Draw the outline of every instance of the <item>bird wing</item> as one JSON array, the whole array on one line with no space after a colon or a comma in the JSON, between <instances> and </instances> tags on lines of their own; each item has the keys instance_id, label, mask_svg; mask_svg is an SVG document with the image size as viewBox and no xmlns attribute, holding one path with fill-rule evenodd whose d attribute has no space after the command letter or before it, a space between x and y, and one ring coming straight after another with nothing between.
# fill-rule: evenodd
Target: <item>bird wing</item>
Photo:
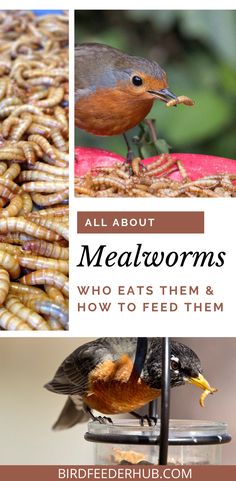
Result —
<instances>
[{"instance_id":1,"label":"bird wing","mask_svg":"<svg viewBox=\"0 0 236 481\"><path fill-rule=\"evenodd\" d=\"M82 396L87 393L89 386L89 376L95 367L108 360L115 361L120 358L123 354L127 354L134 358L136 341L135 338L102 338L92 341L79 347L66 358L59 367L55 375L51 381L45 385L47 389L55 393L72 395L74 394L78 394Z\"/></svg>"},{"instance_id":2,"label":"bird wing","mask_svg":"<svg viewBox=\"0 0 236 481\"><path fill-rule=\"evenodd\" d=\"M134 359L137 345L137 338L100 338L85 344L79 347L66 358L59 367L55 375L51 381L44 386L51 391L56 393L73 395L74 394L84 395L88 391L89 376L93 369L107 360L116 361L123 355L126 354L132 359Z\"/></svg>"}]
</instances>

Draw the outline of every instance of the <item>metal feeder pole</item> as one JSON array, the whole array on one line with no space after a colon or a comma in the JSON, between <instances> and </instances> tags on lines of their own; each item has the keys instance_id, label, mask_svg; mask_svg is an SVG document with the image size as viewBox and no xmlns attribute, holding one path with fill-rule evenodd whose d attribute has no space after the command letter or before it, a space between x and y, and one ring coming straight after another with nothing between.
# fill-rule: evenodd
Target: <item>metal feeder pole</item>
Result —
<instances>
[{"instance_id":1,"label":"metal feeder pole","mask_svg":"<svg viewBox=\"0 0 236 481\"><path fill-rule=\"evenodd\" d=\"M133 371L134 371L138 377L140 376L145 360L147 352L147 345L148 341L146 337L138 337L137 340L137 344L135 356L133 369L131 375L132 377Z\"/></svg>"},{"instance_id":2,"label":"metal feeder pole","mask_svg":"<svg viewBox=\"0 0 236 481\"><path fill-rule=\"evenodd\" d=\"M166 465L168 456L168 447L169 425L169 416L170 394L170 342L169 338L163 338L162 343L162 379L161 402L161 415L160 436L159 459L159 465Z\"/></svg>"}]
</instances>

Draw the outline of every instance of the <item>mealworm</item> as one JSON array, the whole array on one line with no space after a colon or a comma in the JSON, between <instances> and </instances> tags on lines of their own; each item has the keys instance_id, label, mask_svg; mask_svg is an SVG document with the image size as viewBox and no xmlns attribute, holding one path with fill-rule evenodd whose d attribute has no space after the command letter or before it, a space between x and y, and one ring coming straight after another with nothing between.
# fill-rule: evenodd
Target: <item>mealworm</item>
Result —
<instances>
[{"instance_id":1,"label":"mealworm","mask_svg":"<svg viewBox=\"0 0 236 481\"><path fill-rule=\"evenodd\" d=\"M41 255L46 257L50 257L56 259L61 259L68 260L69 258L69 251L67 247L62 247L58 245L43 241L33 240L31 241L26 241L23 246L23 249L27 251L31 251L35 253L36 254Z\"/></svg>"},{"instance_id":2,"label":"mealworm","mask_svg":"<svg viewBox=\"0 0 236 481\"><path fill-rule=\"evenodd\" d=\"M24 191L29 192L34 192L49 193L60 192L66 188L67 183L64 179L64 181L58 181L55 179L54 181L46 182L47 181L42 181L28 182L23 184L22 187Z\"/></svg>"},{"instance_id":3,"label":"mealworm","mask_svg":"<svg viewBox=\"0 0 236 481\"><path fill-rule=\"evenodd\" d=\"M168 179L163 179L165 180L160 180L151 184L150 189L150 191L154 191L162 189L168 186L168 183L164 181Z\"/></svg>"},{"instance_id":4,"label":"mealworm","mask_svg":"<svg viewBox=\"0 0 236 481\"><path fill-rule=\"evenodd\" d=\"M59 321L62 326L66 329L68 329L68 312L64 310L62 306L58 306L58 305L49 300L39 299L41 300L35 300L33 305L35 310L47 316L54 318Z\"/></svg>"},{"instance_id":5,"label":"mealworm","mask_svg":"<svg viewBox=\"0 0 236 481\"><path fill-rule=\"evenodd\" d=\"M5 108L13 105L13 106L21 104L21 102L19 98L15 97L8 97L1 101L0 102L0 110L6 109Z\"/></svg>"},{"instance_id":6,"label":"mealworm","mask_svg":"<svg viewBox=\"0 0 236 481\"><path fill-rule=\"evenodd\" d=\"M133 193L135 195L136 195L140 197L153 197L153 194L149 193L151 192L146 192L139 189L133 188L131 192L131 197Z\"/></svg>"},{"instance_id":7,"label":"mealworm","mask_svg":"<svg viewBox=\"0 0 236 481\"><path fill-rule=\"evenodd\" d=\"M3 162L0 162L0 176L4 176L4 174L7 170L7 164Z\"/></svg>"},{"instance_id":8,"label":"mealworm","mask_svg":"<svg viewBox=\"0 0 236 481\"><path fill-rule=\"evenodd\" d=\"M43 257L31 255L27 255L21 254L22 255L18 257L19 265L33 270L40 269L54 269L64 274L68 274L69 270L68 261L64 260L57 260L53 258Z\"/></svg>"},{"instance_id":9,"label":"mealworm","mask_svg":"<svg viewBox=\"0 0 236 481\"><path fill-rule=\"evenodd\" d=\"M45 290L51 300L55 302L55 303L64 307L66 307L66 302L64 297L60 290L54 286L49 285L45 285Z\"/></svg>"},{"instance_id":10,"label":"mealworm","mask_svg":"<svg viewBox=\"0 0 236 481\"><path fill-rule=\"evenodd\" d=\"M69 193L69 189L65 189L65 190L51 194L45 195L37 193L32 195L32 198L35 203L36 204L40 206L47 206L57 204L64 201L64 200L68 199Z\"/></svg>"},{"instance_id":11,"label":"mealworm","mask_svg":"<svg viewBox=\"0 0 236 481\"><path fill-rule=\"evenodd\" d=\"M55 217L50 218L46 217L37 217L33 219L35 223L47 228L55 232L60 236L67 240L69 240L69 231L68 226L63 223L61 219L59 224L59 222L55 220Z\"/></svg>"},{"instance_id":12,"label":"mealworm","mask_svg":"<svg viewBox=\"0 0 236 481\"><path fill-rule=\"evenodd\" d=\"M28 129L31 124L31 118L24 118L26 119L21 119L17 126L14 127L12 131L10 136L10 140L14 142L15 141L19 141L24 134Z\"/></svg>"},{"instance_id":13,"label":"mealworm","mask_svg":"<svg viewBox=\"0 0 236 481\"><path fill-rule=\"evenodd\" d=\"M14 112L15 108L15 106L10 106L8 107L7 107L1 110L0 113L0 119L2 119L9 116L10 115Z\"/></svg>"},{"instance_id":14,"label":"mealworm","mask_svg":"<svg viewBox=\"0 0 236 481\"><path fill-rule=\"evenodd\" d=\"M8 188L3 185L0 184L0 196L4 197L9 200L11 200L14 195L15 194L11 192Z\"/></svg>"},{"instance_id":15,"label":"mealworm","mask_svg":"<svg viewBox=\"0 0 236 481\"><path fill-rule=\"evenodd\" d=\"M164 172L171 166L176 163L176 160L170 157L169 158L163 165L161 165L154 169L148 171L143 174L144 176L155 175L155 176L160 174Z\"/></svg>"},{"instance_id":16,"label":"mealworm","mask_svg":"<svg viewBox=\"0 0 236 481\"><path fill-rule=\"evenodd\" d=\"M209 388L204 390L200 397L200 400L199 400L201 407L204 407L204 402L206 397L210 394L212 394L218 390L215 388L211 388L209 385Z\"/></svg>"},{"instance_id":17,"label":"mealworm","mask_svg":"<svg viewBox=\"0 0 236 481\"><path fill-rule=\"evenodd\" d=\"M0 233L7 234L10 232L14 232L25 233L38 239L48 240L50 241L57 240L60 238L55 232L47 230L47 229L28 220L23 217L11 217L4 219L0 219Z\"/></svg>"},{"instance_id":18,"label":"mealworm","mask_svg":"<svg viewBox=\"0 0 236 481\"><path fill-rule=\"evenodd\" d=\"M8 294L10 286L10 280L9 275L7 270L0 268L0 304L1 306L4 302Z\"/></svg>"},{"instance_id":19,"label":"mealworm","mask_svg":"<svg viewBox=\"0 0 236 481\"><path fill-rule=\"evenodd\" d=\"M93 197L95 194L92 189L89 189L85 187L82 187L78 185L76 185L75 188L75 193L77 194L81 194L86 196Z\"/></svg>"},{"instance_id":20,"label":"mealworm","mask_svg":"<svg viewBox=\"0 0 236 481\"><path fill-rule=\"evenodd\" d=\"M54 166L37 161L33 167L33 169L38 170L39 170L56 175L61 176L68 176L69 174L69 168L62 168Z\"/></svg>"},{"instance_id":21,"label":"mealworm","mask_svg":"<svg viewBox=\"0 0 236 481\"><path fill-rule=\"evenodd\" d=\"M64 94L64 89L61 87L56 88L52 87L49 90L49 94L47 98L48 99L41 100L36 102L36 105L39 107L44 107L42 108L49 107L53 107L57 105L63 100Z\"/></svg>"},{"instance_id":22,"label":"mealworm","mask_svg":"<svg viewBox=\"0 0 236 481\"><path fill-rule=\"evenodd\" d=\"M52 147L55 154L59 160L64 161L68 164L69 164L69 154L64 152L62 152L55 147L54 146Z\"/></svg>"},{"instance_id":23,"label":"mealworm","mask_svg":"<svg viewBox=\"0 0 236 481\"><path fill-rule=\"evenodd\" d=\"M42 77L38 77L31 79L28 80L28 84L32 86L44 85L48 86L47 87L56 85L57 83L57 82L54 78L47 76L40 76ZM44 107L47 105L40 105L40 107ZM39 101L38 100L37 105L39 105Z\"/></svg>"},{"instance_id":24,"label":"mealworm","mask_svg":"<svg viewBox=\"0 0 236 481\"><path fill-rule=\"evenodd\" d=\"M109 189L105 189L101 191L97 191L96 196L99 197L108 197L113 196L114 192L114 189L112 188L107 188Z\"/></svg>"},{"instance_id":25,"label":"mealworm","mask_svg":"<svg viewBox=\"0 0 236 481\"><path fill-rule=\"evenodd\" d=\"M16 107L7 107L15 110L11 111L11 115L15 117L22 115L22 113L26 113L25 112L34 114L36 116L41 114L41 110L36 106L30 104L26 104L15 108Z\"/></svg>"},{"instance_id":26,"label":"mealworm","mask_svg":"<svg viewBox=\"0 0 236 481\"><path fill-rule=\"evenodd\" d=\"M174 106L178 104L183 104L188 106L192 106L196 103L194 101L186 96L179 96L175 99L171 100L165 104L167 105L165 106L169 107Z\"/></svg>"},{"instance_id":27,"label":"mealworm","mask_svg":"<svg viewBox=\"0 0 236 481\"><path fill-rule=\"evenodd\" d=\"M34 149L32 143L27 141L20 141L19 140L18 145L22 150L24 154L25 158L30 166L35 164L36 160L36 157Z\"/></svg>"},{"instance_id":28,"label":"mealworm","mask_svg":"<svg viewBox=\"0 0 236 481\"><path fill-rule=\"evenodd\" d=\"M64 329L61 323L56 319L49 316L46 316L48 324L49 324L50 328L52 331L59 330L64 330Z\"/></svg>"},{"instance_id":29,"label":"mealworm","mask_svg":"<svg viewBox=\"0 0 236 481\"><path fill-rule=\"evenodd\" d=\"M47 127L52 128L58 129L62 128L62 127L59 121L55 120L53 117L40 114L42 115L38 116L32 116L32 120L35 122L39 122L38 123Z\"/></svg>"},{"instance_id":30,"label":"mealworm","mask_svg":"<svg viewBox=\"0 0 236 481\"><path fill-rule=\"evenodd\" d=\"M6 252L2 250L0 250L0 264L3 268L9 272L11 278L14 279L18 278L20 274L20 268L19 263L16 257L11 254Z\"/></svg>"},{"instance_id":31,"label":"mealworm","mask_svg":"<svg viewBox=\"0 0 236 481\"><path fill-rule=\"evenodd\" d=\"M0 160L8 160L18 162L24 162L25 158L21 151L19 154L17 151L16 153L16 149L8 150L0 149Z\"/></svg>"},{"instance_id":32,"label":"mealworm","mask_svg":"<svg viewBox=\"0 0 236 481\"><path fill-rule=\"evenodd\" d=\"M24 73L24 77L27 79L37 77L39 77L43 75L48 75L52 77L61 76L65 76L67 79L68 75L68 71L66 69L62 69L56 68L58 69L50 69L48 67L44 69L43 68L30 70L26 70Z\"/></svg>"},{"instance_id":33,"label":"mealworm","mask_svg":"<svg viewBox=\"0 0 236 481\"><path fill-rule=\"evenodd\" d=\"M46 208L41 210L35 211L30 214L30 217L45 216L54 216L65 215L69 214L69 206L67 205L62 204L55 207Z\"/></svg>"},{"instance_id":34,"label":"mealworm","mask_svg":"<svg viewBox=\"0 0 236 481\"><path fill-rule=\"evenodd\" d=\"M51 138L56 147L62 151L64 151L64 152L68 150L67 147L66 143L60 131L55 129L51 131Z\"/></svg>"},{"instance_id":35,"label":"mealworm","mask_svg":"<svg viewBox=\"0 0 236 481\"><path fill-rule=\"evenodd\" d=\"M16 183L10 179L5 177L0 177L0 185L4 186L12 192L15 193L21 193L22 189Z\"/></svg>"},{"instance_id":36,"label":"mealworm","mask_svg":"<svg viewBox=\"0 0 236 481\"><path fill-rule=\"evenodd\" d=\"M43 152L45 152L50 158L55 159L56 157L52 147L50 144L43 136L35 134L36 135L30 135L28 139L28 140L33 142L39 145Z\"/></svg>"},{"instance_id":37,"label":"mealworm","mask_svg":"<svg viewBox=\"0 0 236 481\"><path fill-rule=\"evenodd\" d=\"M4 78L0 78L0 100L4 97L6 92L8 80L6 77L2 77Z\"/></svg>"},{"instance_id":38,"label":"mealworm","mask_svg":"<svg viewBox=\"0 0 236 481\"><path fill-rule=\"evenodd\" d=\"M54 112L55 118L58 120L62 127L63 127L64 131L68 131L68 121L63 108L59 106L56 106Z\"/></svg>"},{"instance_id":39,"label":"mealworm","mask_svg":"<svg viewBox=\"0 0 236 481\"><path fill-rule=\"evenodd\" d=\"M37 135L41 135L46 138L49 138L51 134L50 128L49 128L44 125L38 124L40 123L33 122L28 129L28 134Z\"/></svg>"},{"instance_id":40,"label":"mealworm","mask_svg":"<svg viewBox=\"0 0 236 481\"><path fill-rule=\"evenodd\" d=\"M2 124L2 134L4 138L7 138L9 135L10 131L12 127L19 124L20 120L18 117L12 117L10 116L5 119Z\"/></svg>"},{"instance_id":41,"label":"mealworm","mask_svg":"<svg viewBox=\"0 0 236 481\"><path fill-rule=\"evenodd\" d=\"M28 298L35 298L33 297L39 298L41 297L48 298L47 294L42 290L39 288L33 286L27 285L22 284L14 282L10 282L10 288L9 293L14 295L20 297L21 299L25 297Z\"/></svg>"},{"instance_id":42,"label":"mealworm","mask_svg":"<svg viewBox=\"0 0 236 481\"><path fill-rule=\"evenodd\" d=\"M141 159L138 157L134 158L131 162L131 166L132 172L135 174L133 175L139 176L140 174L140 169Z\"/></svg>"},{"instance_id":43,"label":"mealworm","mask_svg":"<svg viewBox=\"0 0 236 481\"><path fill-rule=\"evenodd\" d=\"M22 155L22 150L19 148L18 148L16 143L15 142L13 143L10 141L5 141L3 145L0 148L0 152L6 153L9 152L14 155ZM9 160L11 160L10 158Z\"/></svg>"},{"instance_id":44,"label":"mealworm","mask_svg":"<svg viewBox=\"0 0 236 481\"><path fill-rule=\"evenodd\" d=\"M28 88L28 85L24 78L23 79L22 74L24 70L24 66L20 65L16 65L15 68L12 69L12 74L11 74L14 79L19 87L23 87L21 88L26 89Z\"/></svg>"},{"instance_id":45,"label":"mealworm","mask_svg":"<svg viewBox=\"0 0 236 481\"><path fill-rule=\"evenodd\" d=\"M158 167L164 162L169 159L169 155L167 154L162 154L157 160L152 162L146 166L145 166L147 171L154 170Z\"/></svg>"},{"instance_id":46,"label":"mealworm","mask_svg":"<svg viewBox=\"0 0 236 481\"><path fill-rule=\"evenodd\" d=\"M19 213L19 216L24 216L32 211L33 204L32 201L31 196L27 193L22 193L21 196L22 200L22 204L23 204L21 209Z\"/></svg>"},{"instance_id":47,"label":"mealworm","mask_svg":"<svg viewBox=\"0 0 236 481\"><path fill-rule=\"evenodd\" d=\"M59 181L64 181L64 178L50 174L49 173L38 170L25 170L27 171L22 171L18 179L18 180L20 183L30 181L56 181L61 180Z\"/></svg>"},{"instance_id":48,"label":"mealworm","mask_svg":"<svg viewBox=\"0 0 236 481\"><path fill-rule=\"evenodd\" d=\"M32 329L29 325L29 324L23 321L18 317L10 312L5 308L1 306L0 311L0 326L5 329L8 330L32 330Z\"/></svg>"},{"instance_id":49,"label":"mealworm","mask_svg":"<svg viewBox=\"0 0 236 481\"><path fill-rule=\"evenodd\" d=\"M21 283L26 284L34 285L47 284L52 285L62 290L62 291L68 298L69 292L69 286L68 277L67 277L63 274L62 273L55 270L49 269L41 269L43 270L38 270L24 276L19 279Z\"/></svg>"},{"instance_id":50,"label":"mealworm","mask_svg":"<svg viewBox=\"0 0 236 481\"><path fill-rule=\"evenodd\" d=\"M46 97L47 95L47 88L45 88L30 95L29 99L30 103L34 103L35 100L39 100Z\"/></svg>"},{"instance_id":51,"label":"mealworm","mask_svg":"<svg viewBox=\"0 0 236 481\"><path fill-rule=\"evenodd\" d=\"M21 171L20 165L16 163L12 163L2 174L0 172L0 175L3 177L8 179L13 180L18 176Z\"/></svg>"},{"instance_id":52,"label":"mealworm","mask_svg":"<svg viewBox=\"0 0 236 481\"><path fill-rule=\"evenodd\" d=\"M40 330L50 330L50 329L45 319L36 312L26 306L16 297L12 295L8 295L8 296L5 302L5 305L8 310L14 314L15 314L21 319L27 322L33 329Z\"/></svg>"},{"instance_id":53,"label":"mealworm","mask_svg":"<svg viewBox=\"0 0 236 481\"><path fill-rule=\"evenodd\" d=\"M19 244L19 245L23 244L27 241L34 240L34 237L21 233L15 232L11 232L13 233L8 233L5 235L1 235L0 233L0 242L2 241L8 243L15 244Z\"/></svg>"},{"instance_id":54,"label":"mealworm","mask_svg":"<svg viewBox=\"0 0 236 481\"><path fill-rule=\"evenodd\" d=\"M5 207L2 211L0 208L0 217L10 217L17 216L22 208L23 206L23 201L21 195L18 195L18 194L14 196L7 207ZM1 244L0 246L1 248Z\"/></svg>"},{"instance_id":55,"label":"mealworm","mask_svg":"<svg viewBox=\"0 0 236 481\"><path fill-rule=\"evenodd\" d=\"M24 252L20 246L16 245L8 244L10 243L1 242L0 245L0 250L7 252L13 255L14 256L16 256L24 254Z\"/></svg>"},{"instance_id":56,"label":"mealworm","mask_svg":"<svg viewBox=\"0 0 236 481\"><path fill-rule=\"evenodd\" d=\"M44 152L42 159L43 161L49 165L60 167L60 168L67 167L67 165L64 161L57 158L53 159L46 154ZM54 147L52 144L52 148L54 149Z\"/></svg>"},{"instance_id":57,"label":"mealworm","mask_svg":"<svg viewBox=\"0 0 236 481\"><path fill-rule=\"evenodd\" d=\"M126 190L126 184L122 181L114 177L109 177L104 176L100 177L96 177L92 179L92 183L95 187L97 186L114 187L118 188L122 190Z\"/></svg>"}]
</instances>

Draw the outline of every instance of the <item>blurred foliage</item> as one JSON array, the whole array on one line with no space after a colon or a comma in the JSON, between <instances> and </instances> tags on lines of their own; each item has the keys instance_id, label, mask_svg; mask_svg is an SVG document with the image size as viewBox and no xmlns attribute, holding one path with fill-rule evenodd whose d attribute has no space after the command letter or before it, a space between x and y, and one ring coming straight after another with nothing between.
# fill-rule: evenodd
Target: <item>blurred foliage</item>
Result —
<instances>
[{"instance_id":1,"label":"blurred foliage","mask_svg":"<svg viewBox=\"0 0 236 481\"><path fill-rule=\"evenodd\" d=\"M187 10L169 11L136 10L118 11L112 10L88 11L76 11L76 42L92 42L105 43L131 54L142 56L156 60L168 74L169 88L177 95L187 95L196 101L196 107L188 107L181 105L176 108L167 108L163 103L156 101L148 117L156 119L158 138L163 139L171 146L172 151L193 152L226 157L236 159L236 11L211 10L201 11ZM80 132L76 144L95 146L126 155L126 146L121 136L104 138L93 136ZM129 132L129 138L139 134L140 130L136 128Z\"/></svg>"}]
</instances>

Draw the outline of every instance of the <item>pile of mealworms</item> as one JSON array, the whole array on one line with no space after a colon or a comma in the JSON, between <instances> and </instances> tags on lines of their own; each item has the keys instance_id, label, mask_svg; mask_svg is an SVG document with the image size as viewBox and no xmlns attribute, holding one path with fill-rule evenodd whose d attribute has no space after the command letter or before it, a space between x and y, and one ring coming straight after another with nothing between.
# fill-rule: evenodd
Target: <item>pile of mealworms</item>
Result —
<instances>
[{"instance_id":1,"label":"pile of mealworms","mask_svg":"<svg viewBox=\"0 0 236 481\"><path fill-rule=\"evenodd\" d=\"M30 11L11 11L0 11L0 330L63 330L68 328L68 193L69 189L68 108L68 15L64 13L60 15L52 14L38 17Z\"/></svg>"},{"instance_id":2,"label":"pile of mealworms","mask_svg":"<svg viewBox=\"0 0 236 481\"><path fill-rule=\"evenodd\" d=\"M189 177L181 161L175 159L169 154L162 154L159 159L145 166L144 166L139 158L135 158L132 162L116 163L111 166L98 166L92 169L83 176L75 177L75 195L78 197L183 197L236 197L236 186L233 182L236 178L236 174L224 173L206 176L193 181ZM169 178L169 173L177 172L182 176L180 181Z\"/></svg>"}]
</instances>

